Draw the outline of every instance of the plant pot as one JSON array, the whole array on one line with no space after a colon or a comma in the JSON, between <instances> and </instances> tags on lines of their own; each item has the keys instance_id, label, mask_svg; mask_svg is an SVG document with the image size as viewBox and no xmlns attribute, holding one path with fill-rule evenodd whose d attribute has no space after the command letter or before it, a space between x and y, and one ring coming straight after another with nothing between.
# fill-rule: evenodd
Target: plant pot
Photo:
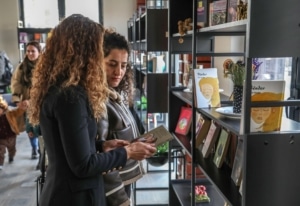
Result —
<instances>
[{"instance_id":1,"label":"plant pot","mask_svg":"<svg viewBox=\"0 0 300 206\"><path fill-rule=\"evenodd\" d=\"M167 163L168 161L168 153L158 153L149 158L146 158L146 161L151 165L157 167L161 166Z\"/></svg>"},{"instance_id":2,"label":"plant pot","mask_svg":"<svg viewBox=\"0 0 300 206\"><path fill-rule=\"evenodd\" d=\"M233 93L233 113L241 113L242 104L243 94L243 86L235 85L234 84Z\"/></svg>"}]
</instances>

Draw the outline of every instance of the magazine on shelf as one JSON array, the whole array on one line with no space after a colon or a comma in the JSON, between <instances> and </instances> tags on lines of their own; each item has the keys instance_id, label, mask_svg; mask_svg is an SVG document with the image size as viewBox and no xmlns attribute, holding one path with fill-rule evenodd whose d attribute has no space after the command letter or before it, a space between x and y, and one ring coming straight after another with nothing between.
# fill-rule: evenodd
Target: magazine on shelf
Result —
<instances>
[{"instance_id":1,"label":"magazine on shelf","mask_svg":"<svg viewBox=\"0 0 300 206\"><path fill-rule=\"evenodd\" d=\"M204 158L206 158L211 154L213 147L214 146L216 141L219 136L221 128L222 127L218 125L213 121L211 121L210 129L209 130L204 142L204 144L201 151Z\"/></svg>"},{"instance_id":2,"label":"magazine on shelf","mask_svg":"<svg viewBox=\"0 0 300 206\"><path fill-rule=\"evenodd\" d=\"M239 139L235 155L232 171L231 176L231 178L237 186L240 186L242 178L242 174L243 160L243 140L241 139Z\"/></svg>"},{"instance_id":3,"label":"magazine on shelf","mask_svg":"<svg viewBox=\"0 0 300 206\"><path fill-rule=\"evenodd\" d=\"M142 142L155 143L155 145L156 147L165 143L173 139L173 137L171 133L166 129L164 125L161 125L151 130L137 138L131 141L133 142L140 141Z\"/></svg>"},{"instance_id":4,"label":"magazine on shelf","mask_svg":"<svg viewBox=\"0 0 300 206\"><path fill-rule=\"evenodd\" d=\"M250 132L261 132L280 131L282 118L282 107L252 107L250 114L251 115L250 122ZM251 101L280 101L284 100L285 80L252 80L252 92ZM243 125L243 117L240 124ZM240 133L243 133L242 126Z\"/></svg>"},{"instance_id":5,"label":"magazine on shelf","mask_svg":"<svg viewBox=\"0 0 300 206\"><path fill-rule=\"evenodd\" d=\"M218 141L216 150L214 156L213 161L215 165L219 168L221 168L223 164L225 158L227 154L229 142L230 142L230 132L229 132L223 128L222 127Z\"/></svg>"},{"instance_id":6,"label":"magazine on shelf","mask_svg":"<svg viewBox=\"0 0 300 206\"><path fill-rule=\"evenodd\" d=\"M218 78L217 69L215 68L208 68L206 69L194 69L194 80L196 99L195 97L196 101L197 108L199 108L220 107L219 81Z\"/></svg>"},{"instance_id":7,"label":"magazine on shelf","mask_svg":"<svg viewBox=\"0 0 300 206\"><path fill-rule=\"evenodd\" d=\"M202 115L201 117L201 123L198 133L196 134L195 147L199 149L201 151L205 138L207 135L209 131L211 123L211 120L203 117Z\"/></svg>"},{"instance_id":8,"label":"magazine on shelf","mask_svg":"<svg viewBox=\"0 0 300 206\"><path fill-rule=\"evenodd\" d=\"M178 121L175 129L175 133L179 134L186 135L188 134L191 126L192 118L192 108L183 106L181 109Z\"/></svg>"}]
</instances>

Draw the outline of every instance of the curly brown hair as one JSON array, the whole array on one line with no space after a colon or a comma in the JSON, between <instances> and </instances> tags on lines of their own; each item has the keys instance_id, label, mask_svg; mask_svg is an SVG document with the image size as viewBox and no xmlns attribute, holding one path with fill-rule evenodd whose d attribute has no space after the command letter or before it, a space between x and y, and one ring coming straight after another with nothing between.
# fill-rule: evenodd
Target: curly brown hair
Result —
<instances>
[{"instance_id":1,"label":"curly brown hair","mask_svg":"<svg viewBox=\"0 0 300 206\"><path fill-rule=\"evenodd\" d=\"M104 39L103 43L104 57L107 57L113 49L118 49L127 51L128 55L128 61L129 59L131 49L128 42L124 36L118 33L113 29L109 28L105 30ZM125 74L119 85L115 88L114 88L118 93L122 94L124 98L124 102L130 106L134 105L133 104L134 92L134 73L132 68L131 67L130 63L128 63L127 66Z\"/></svg>"},{"instance_id":2,"label":"curly brown hair","mask_svg":"<svg viewBox=\"0 0 300 206\"><path fill-rule=\"evenodd\" d=\"M106 109L105 104L108 97L106 76L103 67L103 50L102 46L103 42L104 29L102 25L91 20L90 19L79 14L73 14L65 19L52 30L50 36L47 40L45 49L38 62L34 70L32 82L32 88L30 92L30 97L29 118L31 123L38 124L40 111L43 100L50 87L55 86L64 89L73 86L81 85L86 90L91 108L93 109L93 114L95 118L103 117L106 113Z\"/></svg>"}]
</instances>

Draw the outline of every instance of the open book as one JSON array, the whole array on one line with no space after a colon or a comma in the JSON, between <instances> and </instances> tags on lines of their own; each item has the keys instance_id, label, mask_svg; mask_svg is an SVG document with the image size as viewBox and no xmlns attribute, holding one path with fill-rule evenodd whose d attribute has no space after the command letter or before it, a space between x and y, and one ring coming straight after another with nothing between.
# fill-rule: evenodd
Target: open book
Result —
<instances>
[{"instance_id":1,"label":"open book","mask_svg":"<svg viewBox=\"0 0 300 206\"><path fill-rule=\"evenodd\" d=\"M155 143L155 145L156 147L165 143L173 139L173 137L171 133L166 129L164 125L161 125L151 130L137 138L131 141L131 142L142 141L142 142Z\"/></svg>"}]
</instances>

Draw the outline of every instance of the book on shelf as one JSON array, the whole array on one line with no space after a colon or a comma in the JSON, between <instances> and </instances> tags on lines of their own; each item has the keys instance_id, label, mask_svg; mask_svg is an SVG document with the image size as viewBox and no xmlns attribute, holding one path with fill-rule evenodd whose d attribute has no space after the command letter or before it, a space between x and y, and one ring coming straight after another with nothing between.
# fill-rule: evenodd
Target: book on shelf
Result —
<instances>
[{"instance_id":1,"label":"book on shelf","mask_svg":"<svg viewBox=\"0 0 300 206\"><path fill-rule=\"evenodd\" d=\"M230 143L229 143L227 155L225 161L227 165L231 168L233 167L235 156L236 151L237 147L238 139L239 137L235 134L231 132L230 132L231 134Z\"/></svg>"},{"instance_id":2,"label":"book on shelf","mask_svg":"<svg viewBox=\"0 0 300 206\"><path fill-rule=\"evenodd\" d=\"M201 27L202 28L207 26L208 21L208 17L207 13L208 11L207 4L207 0L198 0L197 9L197 25Z\"/></svg>"},{"instance_id":3,"label":"book on shelf","mask_svg":"<svg viewBox=\"0 0 300 206\"><path fill-rule=\"evenodd\" d=\"M196 133L195 147L199 149L201 151L205 138L207 135L209 131L211 123L211 120L206 118L205 118L201 115L200 119L201 119L198 133Z\"/></svg>"},{"instance_id":4,"label":"book on shelf","mask_svg":"<svg viewBox=\"0 0 300 206\"><path fill-rule=\"evenodd\" d=\"M202 108L219 107L220 105L219 81L218 78L217 69L215 68L209 68L205 69L193 69L194 73L195 96L197 108Z\"/></svg>"},{"instance_id":5,"label":"book on shelf","mask_svg":"<svg viewBox=\"0 0 300 206\"><path fill-rule=\"evenodd\" d=\"M218 1L213 1L213 2L209 4L209 26L212 26L221 24L226 23L227 13L227 0L216 0Z\"/></svg>"},{"instance_id":6,"label":"book on shelf","mask_svg":"<svg viewBox=\"0 0 300 206\"><path fill-rule=\"evenodd\" d=\"M213 161L215 165L219 168L221 168L225 159L228 150L228 146L230 141L230 131L229 133L226 129L222 128L220 134L218 141L216 150L214 156Z\"/></svg>"},{"instance_id":7,"label":"book on shelf","mask_svg":"<svg viewBox=\"0 0 300 206\"><path fill-rule=\"evenodd\" d=\"M175 133L185 135L187 135L189 132L192 120L192 108L183 106L182 105L178 121L175 129Z\"/></svg>"},{"instance_id":8,"label":"book on shelf","mask_svg":"<svg viewBox=\"0 0 300 206\"><path fill-rule=\"evenodd\" d=\"M230 22L237 21L237 7L239 0L228 0L227 18L227 22Z\"/></svg>"},{"instance_id":9,"label":"book on shelf","mask_svg":"<svg viewBox=\"0 0 300 206\"><path fill-rule=\"evenodd\" d=\"M213 147L215 144L215 143L219 136L221 128L221 126L217 124L213 121L211 121L211 124L209 130L205 139L204 144L201 151L204 158L207 158L212 153Z\"/></svg>"},{"instance_id":10,"label":"book on shelf","mask_svg":"<svg viewBox=\"0 0 300 206\"><path fill-rule=\"evenodd\" d=\"M239 138L236 151L233 165L232 169L231 178L236 185L239 186L241 185L242 176L243 160L243 140Z\"/></svg>"},{"instance_id":11,"label":"book on shelf","mask_svg":"<svg viewBox=\"0 0 300 206\"><path fill-rule=\"evenodd\" d=\"M171 133L166 129L164 125L161 125L145 133L139 137L131 141L134 142L139 141L144 142L155 143L155 145L156 147L165 143L173 139L173 137Z\"/></svg>"},{"instance_id":12,"label":"book on shelf","mask_svg":"<svg viewBox=\"0 0 300 206\"><path fill-rule=\"evenodd\" d=\"M27 33L25 32L19 32L19 42L22 43L27 43L28 41Z\"/></svg>"},{"instance_id":13,"label":"book on shelf","mask_svg":"<svg viewBox=\"0 0 300 206\"><path fill-rule=\"evenodd\" d=\"M250 124L250 132L261 132L280 131L282 118L282 107L252 107L250 113L251 113ZM252 80L252 88L251 101L280 101L284 100L285 82L284 80ZM243 117L240 124L243 125ZM242 128L241 126L241 133L243 133Z\"/></svg>"}]
</instances>

